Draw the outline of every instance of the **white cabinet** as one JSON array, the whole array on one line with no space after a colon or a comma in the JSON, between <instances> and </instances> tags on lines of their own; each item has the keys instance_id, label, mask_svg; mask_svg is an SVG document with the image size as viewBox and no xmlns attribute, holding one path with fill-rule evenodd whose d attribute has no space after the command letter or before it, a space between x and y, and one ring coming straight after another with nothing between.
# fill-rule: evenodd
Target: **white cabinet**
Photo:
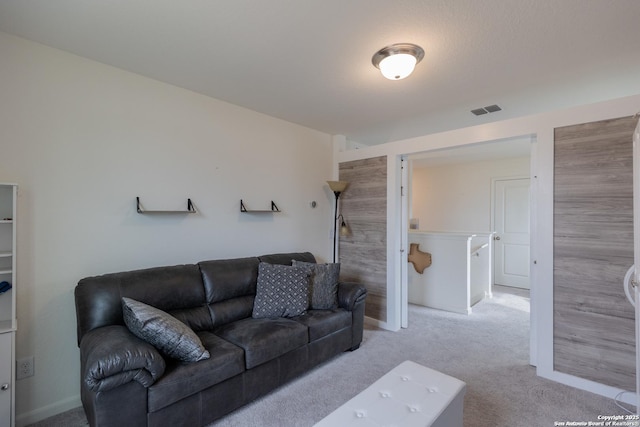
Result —
<instances>
[{"instance_id":1,"label":"white cabinet","mask_svg":"<svg viewBox=\"0 0 640 427\"><path fill-rule=\"evenodd\" d=\"M12 407L13 391L12 367L13 356L12 358L13 348L12 337L13 333L0 333L0 426L8 426L13 425Z\"/></svg>"},{"instance_id":2,"label":"white cabinet","mask_svg":"<svg viewBox=\"0 0 640 427\"><path fill-rule=\"evenodd\" d=\"M15 420L14 406L15 396L14 388L15 380L15 355L14 348L17 323L16 316L16 224L17 186L13 184L0 184L0 426L14 426Z\"/></svg>"}]
</instances>

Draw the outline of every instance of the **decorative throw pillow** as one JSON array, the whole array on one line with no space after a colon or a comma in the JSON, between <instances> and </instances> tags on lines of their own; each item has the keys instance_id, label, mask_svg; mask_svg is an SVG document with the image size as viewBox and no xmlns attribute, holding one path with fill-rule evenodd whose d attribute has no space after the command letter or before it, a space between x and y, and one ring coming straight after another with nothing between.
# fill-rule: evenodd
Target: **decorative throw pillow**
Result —
<instances>
[{"instance_id":1,"label":"decorative throw pillow","mask_svg":"<svg viewBox=\"0 0 640 427\"><path fill-rule=\"evenodd\" d=\"M308 308L309 294L309 274L306 268L272 264L261 262L259 266L256 294L253 307L252 318L292 317L304 314Z\"/></svg>"},{"instance_id":2,"label":"decorative throw pillow","mask_svg":"<svg viewBox=\"0 0 640 427\"><path fill-rule=\"evenodd\" d=\"M193 362L209 358L210 354L204 347L195 332L185 324L164 311L127 297L122 297L122 304L124 321L129 330L138 337L149 343L168 356L186 362Z\"/></svg>"},{"instance_id":3,"label":"decorative throw pillow","mask_svg":"<svg viewBox=\"0 0 640 427\"><path fill-rule=\"evenodd\" d=\"M310 293L311 298L310 307L313 309L332 309L338 307L338 285L340 270L340 263L316 264L293 260L293 266L300 266L308 269L312 274L311 278Z\"/></svg>"}]
</instances>

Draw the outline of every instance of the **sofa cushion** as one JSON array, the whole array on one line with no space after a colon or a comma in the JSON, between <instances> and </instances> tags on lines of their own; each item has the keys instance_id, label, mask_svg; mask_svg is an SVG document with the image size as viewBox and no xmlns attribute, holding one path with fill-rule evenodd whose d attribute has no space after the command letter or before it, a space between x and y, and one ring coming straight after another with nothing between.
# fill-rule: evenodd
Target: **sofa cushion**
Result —
<instances>
[{"instance_id":1,"label":"sofa cushion","mask_svg":"<svg viewBox=\"0 0 640 427\"><path fill-rule=\"evenodd\" d=\"M207 302L210 304L235 298L255 294L259 261L257 257L249 257L235 259L204 261L198 263L204 285Z\"/></svg>"},{"instance_id":2,"label":"sofa cushion","mask_svg":"<svg viewBox=\"0 0 640 427\"><path fill-rule=\"evenodd\" d=\"M263 255L258 257L260 262L265 262L271 264L291 265L293 260L308 262L312 263L316 262L315 256L309 252L293 252L289 253L282 253Z\"/></svg>"},{"instance_id":3,"label":"sofa cushion","mask_svg":"<svg viewBox=\"0 0 640 427\"><path fill-rule=\"evenodd\" d=\"M211 315L209 309L206 305L202 305L202 306L176 310L167 310L167 313L185 324L195 332L210 330L213 328L213 324Z\"/></svg>"},{"instance_id":4,"label":"sofa cushion","mask_svg":"<svg viewBox=\"0 0 640 427\"><path fill-rule=\"evenodd\" d=\"M131 332L138 337L146 341L168 356L186 362L193 362L208 358L210 354L203 346L197 335L185 324L163 311L156 308L132 299L123 297L122 302L124 322Z\"/></svg>"},{"instance_id":5,"label":"sofa cushion","mask_svg":"<svg viewBox=\"0 0 640 427\"><path fill-rule=\"evenodd\" d=\"M153 412L163 408L186 397L219 383L244 371L244 364L243 350L237 346L209 332L204 331L197 334L206 350L210 353L210 358L196 363L183 363L176 360L168 361L165 374L154 384L148 389L148 401L149 411Z\"/></svg>"},{"instance_id":6,"label":"sofa cushion","mask_svg":"<svg viewBox=\"0 0 640 427\"><path fill-rule=\"evenodd\" d=\"M340 264L336 263L320 264L303 262L295 260L291 261L294 267L302 267L307 269L311 273L310 288L310 309L332 309L338 307L338 283L340 271Z\"/></svg>"},{"instance_id":7,"label":"sofa cushion","mask_svg":"<svg viewBox=\"0 0 640 427\"><path fill-rule=\"evenodd\" d=\"M310 276L308 268L296 267L264 263L260 263L257 281L257 287L252 314L253 318L293 317L303 314L309 306L309 280Z\"/></svg>"},{"instance_id":8,"label":"sofa cushion","mask_svg":"<svg viewBox=\"0 0 640 427\"><path fill-rule=\"evenodd\" d=\"M309 333L309 342L315 341L334 332L351 326L352 322L352 313L340 308L329 310L308 310L305 314L291 319L301 323L308 327Z\"/></svg>"},{"instance_id":9,"label":"sofa cushion","mask_svg":"<svg viewBox=\"0 0 640 427\"><path fill-rule=\"evenodd\" d=\"M249 296L235 298L215 303L209 304L208 309L209 307L210 316L213 322L214 328L238 320L252 316L255 295Z\"/></svg>"},{"instance_id":10,"label":"sofa cushion","mask_svg":"<svg viewBox=\"0 0 640 427\"><path fill-rule=\"evenodd\" d=\"M286 318L262 319L246 318L228 324L215 329L215 334L244 349L246 368L249 369L276 358L292 350L308 344L308 328L303 324Z\"/></svg>"}]
</instances>

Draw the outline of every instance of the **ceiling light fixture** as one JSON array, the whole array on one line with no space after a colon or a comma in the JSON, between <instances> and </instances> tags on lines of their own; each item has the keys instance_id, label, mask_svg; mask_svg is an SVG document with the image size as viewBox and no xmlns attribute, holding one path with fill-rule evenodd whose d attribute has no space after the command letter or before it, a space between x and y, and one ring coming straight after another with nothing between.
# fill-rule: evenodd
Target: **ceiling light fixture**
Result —
<instances>
[{"instance_id":1,"label":"ceiling light fixture","mask_svg":"<svg viewBox=\"0 0 640 427\"><path fill-rule=\"evenodd\" d=\"M415 67L424 57L424 50L419 46L409 43L399 43L384 47L373 55L372 60L373 65L380 70L383 76L391 80L399 80L408 77L413 71Z\"/></svg>"}]
</instances>

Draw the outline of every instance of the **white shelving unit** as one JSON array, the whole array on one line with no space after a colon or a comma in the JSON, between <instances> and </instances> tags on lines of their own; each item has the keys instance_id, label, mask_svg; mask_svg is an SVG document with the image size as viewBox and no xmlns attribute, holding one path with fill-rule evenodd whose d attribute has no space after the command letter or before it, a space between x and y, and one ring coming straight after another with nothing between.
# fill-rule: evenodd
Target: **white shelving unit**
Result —
<instances>
[{"instance_id":1,"label":"white shelving unit","mask_svg":"<svg viewBox=\"0 0 640 427\"><path fill-rule=\"evenodd\" d=\"M17 184L0 183L0 286L4 281L12 285L11 289L0 293L0 426L8 426L13 427L15 423L15 342L15 332L17 328L16 307L16 240Z\"/></svg>"}]
</instances>

